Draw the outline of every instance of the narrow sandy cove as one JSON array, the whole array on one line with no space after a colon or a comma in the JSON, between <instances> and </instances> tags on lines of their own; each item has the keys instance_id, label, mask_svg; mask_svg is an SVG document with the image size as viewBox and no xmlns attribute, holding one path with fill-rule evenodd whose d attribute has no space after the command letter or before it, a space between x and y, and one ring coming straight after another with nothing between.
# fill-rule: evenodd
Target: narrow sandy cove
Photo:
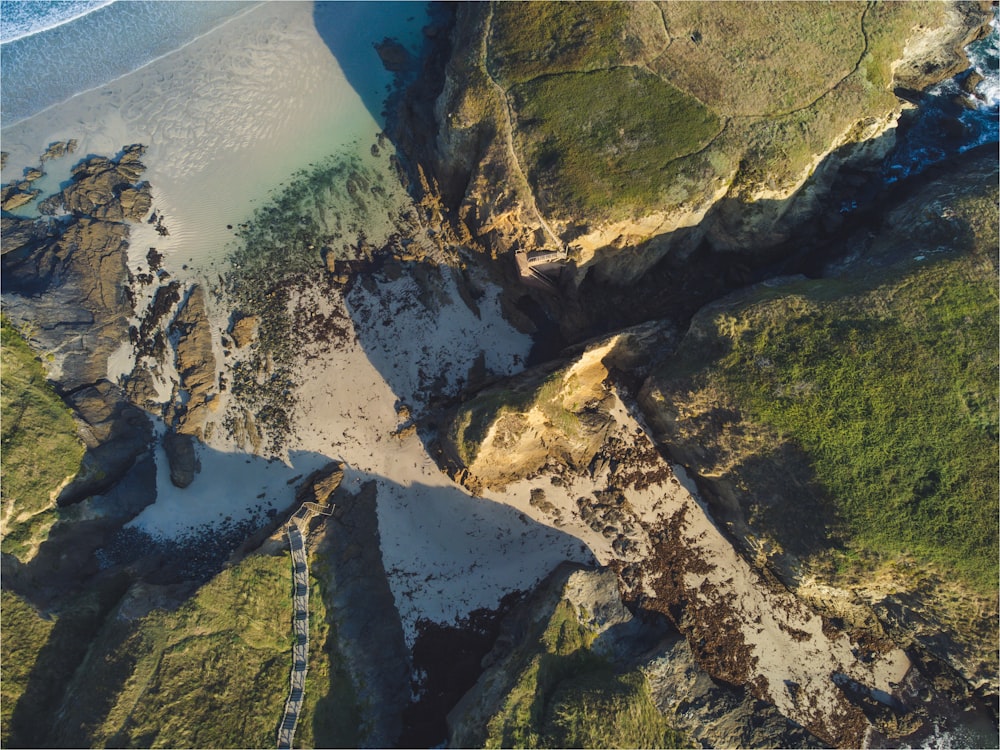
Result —
<instances>
[{"instance_id":1,"label":"narrow sandy cove","mask_svg":"<svg viewBox=\"0 0 1000 750\"><path fill-rule=\"evenodd\" d=\"M532 343L502 320L493 287L481 301L479 318L463 302L447 269L439 275L441 306L431 311L416 303L412 279L380 280L374 295L357 288L350 311L344 299L313 299L316 306L335 305L359 323L353 342L303 363L295 435L286 463L245 454L219 428L199 451L202 471L184 491L170 484L163 450L157 448L157 501L131 523L153 535L174 538L288 505L294 497L289 480L335 459L347 461L349 487L370 480L379 482L378 505L384 561L410 643L420 617L448 623L479 607L494 607L506 592L530 587L563 559L592 560L589 549L573 537L534 522L508 505L473 497L442 474L416 435L400 440L390 434L398 427L397 400L420 409L430 381L441 376L455 389L484 349L490 371L509 374L520 368ZM238 16L180 50L106 86L83 94L3 131L4 147L11 155L4 179L35 163L48 142L77 138L77 154L114 153L127 143L146 143L146 177L153 186L154 206L171 233L163 238L147 223L132 228L129 267L141 269L149 246L164 254L163 265L175 279L212 286L225 266L225 255L235 244L233 229L301 169L331 153L347 152L388 173L388 152L370 154L379 127L315 28L312 3L266 3ZM364 229L376 246L390 231L406 196L398 189L386 197L384 214ZM212 311L217 360L230 311L220 306ZM132 370L127 346L110 363L112 377ZM68 174L72 157L47 164L48 172Z\"/></svg>"}]
</instances>

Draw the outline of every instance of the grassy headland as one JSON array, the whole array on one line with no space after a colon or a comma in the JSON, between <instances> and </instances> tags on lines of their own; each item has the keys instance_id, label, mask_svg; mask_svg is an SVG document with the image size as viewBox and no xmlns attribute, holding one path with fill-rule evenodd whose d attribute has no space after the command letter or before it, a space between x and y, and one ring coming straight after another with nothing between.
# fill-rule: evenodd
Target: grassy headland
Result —
<instances>
[{"instance_id":1,"label":"grassy headland","mask_svg":"<svg viewBox=\"0 0 1000 750\"><path fill-rule=\"evenodd\" d=\"M518 141L530 167L529 177L544 204L558 203L563 210L598 218L612 215L615 205L626 204L638 210L654 210L661 205L673 162L704 147L722 128L719 118L696 99L640 68L623 67L606 70L544 77L512 88L510 94L519 118Z\"/></svg>"},{"instance_id":2,"label":"grassy headland","mask_svg":"<svg viewBox=\"0 0 1000 750\"><path fill-rule=\"evenodd\" d=\"M750 508L748 521L787 549L820 550L841 544L849 560L886 561L909 556L980 592L995 593L998 570L997 549L998 337L996 188L981 195L971 188L941 204L924 195L892 219L897 227L875 238L870 253L908 258L880 271L867 270L844 278L806 281L760 291L753 300L706 317L655 381L663 404L679 413L679 434L692 429L715 441L724 430L732 439L730 465L745 478L766 442L749 437L769 433L774 452L762 458L772 466L766 481L778 489L784 472L779 446L791 446L803 456L814 479L812 490L796 489L802 505L813 503L831 519L827 529L808 529L791 521L797 508L770 508L765 515Z\"/></svg>"},{"instance_id":3,"label":"grassy headland","mask_svg":"<svg viewBox=\"0 0 1000 750\"><path fill-rule=\"evenodd\" d=\"M71 685L67 703L70 710L59 735L67 742L87 738L92 744L155 747L265 747L273 744L287 694L292 650L291 570L288 554L273 556L253 555L219 574L176 609L157 608L132 620L128 611L135 605L126 601L120 613L103 628ZM331 680L331 666L337 659L322 599L314 590L310 595L311 649L305 703L297 740L327 746L352 746L357 730L343 715L332 719L316 717L317 707L330 700L332 684L345 690L334 701L350 708L353 699L349 680ZM143 599L146 592L133 590L130 595Z\"/></svg>"},{"instance_id":4,"label":"grassy headland","mask_svg":"<svg viewBox=\"0 0 1000 750\"><path fill-rule=\"evenodd\" d=\"M55 496L59 489L78 472L84 452L71 412L47 382L43 366L27 343L4 316L0 321L0 335L2 343L2 378L0 382L0 416L3 459L0 463L0 485L2 489L3 538L0 549L24 561L31 557L36 547L47 538L50 529L57 519Z\"/></svg>"},{"instance_id":5,"label":"grassy headland","mask_svg":"<svg viewBox=\"0 0 1000 750\"><path fill-rule=\"evenodd\" d=\"M522 658L523 667L501 710L488 721L485 747L656 747L666 748L685 747L690 745L681 734L672 728L653 703L645 676L638 671L620 673L609 661L589 650L596 634L581 622L573 604L563 599L557 606L540 636L526 644Z\"/></svg>"},{"instance_id":6,"label":"grassy headland","mask_svg":"<svg viewBox=\"0 0 1000 750\"><path fill-rule=\"evenodd\" d=\"M940 24L944 11L939 3L889 3L872 6L850 2L757 4L709 3L613 3L495 4L485 27L485 69L503 89L515 118L513 138L518 158L544 213L566 221L616 220L701 202L734 180L737 194L753 197L763 190L786 192L803 180L818 157L837 145L870 136L851 129L859 123L877 123L899 109L892 91L892 64L899 59L912 28ZM487 96L488 88L465 99L475 101Z\"/></svg>"}]
</instances>

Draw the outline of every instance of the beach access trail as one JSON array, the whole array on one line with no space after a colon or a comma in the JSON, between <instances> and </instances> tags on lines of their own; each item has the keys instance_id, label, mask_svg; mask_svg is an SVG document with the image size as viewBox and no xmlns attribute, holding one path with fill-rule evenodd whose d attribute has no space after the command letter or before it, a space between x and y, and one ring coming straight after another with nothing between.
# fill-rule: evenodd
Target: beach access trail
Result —
<instances>
[{"instance_id":1,"label":"beach access trail","mask_svg":"<svg viewBox=\"0 0 1000 750\"><path fill-rule=\"evenodd\" d=\"M308 613L309 579L307 557L304 545L304 535L308 534L308 523L314 515L330 516L333 511L333 505L322 505L306 501L291 517L286 527L290 547L293 570L293 630L295 639L293 647L293 661L290 676L290 689L278 731L277 748L291 748L303 700L308 661L308 643L309 617Z\"/></svg>"}]
</instances>

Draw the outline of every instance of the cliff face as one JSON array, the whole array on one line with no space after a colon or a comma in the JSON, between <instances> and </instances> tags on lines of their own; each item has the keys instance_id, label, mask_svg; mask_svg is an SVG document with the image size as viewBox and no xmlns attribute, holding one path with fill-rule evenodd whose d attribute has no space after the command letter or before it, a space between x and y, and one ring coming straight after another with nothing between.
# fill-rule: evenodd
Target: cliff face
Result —
<instances>
[{"instance_id":1,"label":"cliff face","mask_svg":"<svg viewBox=\"0 0 1000 750\"><path fill-rule=\"evenodd\" d=\"M912 696L927 683L919 666L881 629L834 621L818 613L778 582L771 571L733 544L728 535L734 528L710 511L684 470L664 459L646 435L628 388L629 377L641 377L642 366L671 353L670 343L651 324L592 344L558 369L535 371L480 393L457 412L445 450L464 463L457 476L488 498L501 498L535 519L556 525L586 542L600 562L616 571L623 596L637 611L662 614L685 637L698 667L717 680L740 687L828 744L858 746L868 730L901 739L926 729L934 719ZM948 692L962 687L926 688Z\"/></svg>"},{"instance_id":2,"label":"cliff face","mask_svg":"<svg viewBox=\"0 0 1000 750\"><path fill-rule=\"evenodd\" d=\"M971 684L989 692L996 691L996 587L995 474L996 404L977 395L991 389L996 365L996 157L970 154L905 198L886 205L886 216L873 231L860 231L845 240L845 262L828 267L826 279L793 278L763 285L710 306L695 317L675 356L645 382L639 400L643 415L672 459L695 471L715 517L725 522L745 551L834 618L890 635L900 643L919 643L954 666Z\"/></svg>"},{"instance_id":3,"label":"cliff face","mask_svg":"<svg viewBox=\"0 0 1000 750\"><path fill-rule=\"evenodd\" d=\"M720 6L709 2L587 6L538 4L522 7L482 4L458 8L444 85L435 107L437 138L421 162L432 168L447 202L494 253L547 249L565 251L573 287L592 269L610 282L630 283L668 253L684 255L705 239L715 251L736 254L775 245L820 214L831 180L845 168L876 164L893 144L892 132L901 108L892 87L921 88L961 69L961 47L977 34L987 19L984 7L965 3L927 5L832 3L820 15L808 2L770 6Z\"/></svg>"}]
</instances>

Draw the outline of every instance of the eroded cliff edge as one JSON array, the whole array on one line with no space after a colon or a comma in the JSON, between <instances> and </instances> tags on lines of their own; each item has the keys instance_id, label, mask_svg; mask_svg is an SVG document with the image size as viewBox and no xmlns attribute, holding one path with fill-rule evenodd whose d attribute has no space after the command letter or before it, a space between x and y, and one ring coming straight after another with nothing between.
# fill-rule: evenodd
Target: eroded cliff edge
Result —
<instances>
[{"instance_id":1,"label":"eroded cliff edge","mask_svg":"<svg viewBox=\"0 0 1000 750\"><path fill-rule=\"evenodd\" d=\"M987 31L988 10L984 4L829 4L821 15L808 3L785 3L780 6L673 3L541 4L520 7L485 3L457 8L448 53L438 52L420 96L435 95L433 110L411 101L405 109L399 141L422 171L422 188L440 191L444 204L490 254L522 258L518 269L531 287L534 267L560 287L563 327L572 333L593 328L594 320L572 304L583 279L615 285L631 284L667 256L679 264L699 249L709 251L717 269L738 270L771 259L788 239L838 222L837 210L829 204L831 186L841 174L873 169L894 145L894 129L905 104L893 90L920 90L966 67L962 47Z\"/></svg>"}]
</instances>

